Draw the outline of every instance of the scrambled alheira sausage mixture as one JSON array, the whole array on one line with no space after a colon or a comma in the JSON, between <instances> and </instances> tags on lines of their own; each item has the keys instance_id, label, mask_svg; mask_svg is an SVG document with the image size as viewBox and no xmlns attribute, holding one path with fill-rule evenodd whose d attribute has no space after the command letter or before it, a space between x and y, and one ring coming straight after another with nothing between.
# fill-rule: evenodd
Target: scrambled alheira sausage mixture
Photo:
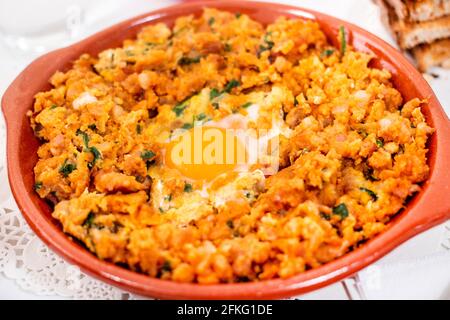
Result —
<instances>
[{"instance_id":1,"label":"scrambled alheira sausage mixture","mask_svg":"<svg viewBox=\"0 0 450 320\"><path fill-rule=\"evenodd\" d=\"M178 19L172 29L161 23L144 27L135 40L126 40L122 47L103 51L97 56L82 55L68 72L58 72L50 79L53 89L37 94L34 109L30 114L31 126L42 143L38 151L39 160L34 169L36 193L54 204L53 216L60 221L65 232L83 243L94 254L100 258L161 279L206 284L264 280L289 277L333 260L356 248L385 229L391 218L405 206L405 200L418 191L428 174L426 141L433 130L427 124L420 108L427 102L414 99L405 102L392 84L390 72L369 67L372 56L354 50L346 40L346 29L340 28L340 48L332 47L316 22L281 17L266 27L246 16L207 8L200 17L186 16ZM206 166L188 177L182 168L167 165L162 154L174 131L220 122L228 117L239 117L241 126L260 128L279 126L279 173L266 177L258 167L249 167L245 173L230 169L211 180L202 179L202 173L210 169Z\"/></svg>"}]
</instances>

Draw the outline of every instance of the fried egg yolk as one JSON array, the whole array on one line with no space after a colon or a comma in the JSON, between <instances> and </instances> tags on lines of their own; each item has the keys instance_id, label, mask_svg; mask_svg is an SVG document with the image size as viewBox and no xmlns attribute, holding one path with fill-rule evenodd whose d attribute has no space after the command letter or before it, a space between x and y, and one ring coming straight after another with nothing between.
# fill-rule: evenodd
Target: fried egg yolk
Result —
<instances>
[{"instance_id":1,"label":"fried egg yolk","mask_svg":"<svg viewBox=\"0 0 450 320\"><path fill-rule=\"evenodd\" d=\"M232 171L237 171L240 167L245 166L247 159L247 153L246 149L232 129L228 129L219 127L199 126L185 131L169 141L164 151L164 162L168 167L176 169L183 175L188 178L195 180L211 181L220 175Z\"/></svg>"}]
</instances>

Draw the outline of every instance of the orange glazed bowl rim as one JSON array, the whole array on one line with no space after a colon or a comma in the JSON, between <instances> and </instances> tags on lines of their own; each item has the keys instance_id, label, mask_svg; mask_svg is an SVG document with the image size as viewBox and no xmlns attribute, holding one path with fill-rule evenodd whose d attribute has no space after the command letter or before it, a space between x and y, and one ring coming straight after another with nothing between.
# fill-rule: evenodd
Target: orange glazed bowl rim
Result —
<instances>
[{"instance_id":1,"label":"orange glazed bowl rim","mask_svg":"<svg viewBox=\"0 0 450 320\"><path fill-rule=\"evenodd\" d=\"M448 168L450 156L450 127L448 118L430 87L422 76L401 53L379 38L352 24L312 10L281 4L233 0L220 2L199 1L180 4L141 15L115 25L71 46L51 52L35 60L17 77L4 94L2 101L2 109L7 123L7 163L9 180L12 192L23 215L36 234L54 251L68 261L77 265L86 273L125 290L152 297L178 299L263 299L289 297L317 289L347 277L380 258L411 237L450 218L450 172ZM331 262L289 278L245 283L206 285L191 283L181 283L153 278L101 260L63 233L60 225L51 216L50 208L34 191L33 168L37 160L36 151L39 145L31 130L26 112L32 108L35 94L50 88L48 80L55 71L69 69L72 62L83 53L97 54L103 50L120 45L123 40L134 37L142 26L159 22L172 24L177 17L192 14L198 15L204 7L212 7L222 10L244 13L264 24L272 22L279 16L298 17L317 21L331 42L336 46L339 27L344 26L348 32L350 44L357 50L374 54L374 67L386 69L391 72L394 85L406 100L415 97L428 100L428 104L423 109L427 122L437 130L429 139L429 153L430 177L422 186L421 190L389 224L386 230L358 248Z\"/></svg>"}]
</instances>

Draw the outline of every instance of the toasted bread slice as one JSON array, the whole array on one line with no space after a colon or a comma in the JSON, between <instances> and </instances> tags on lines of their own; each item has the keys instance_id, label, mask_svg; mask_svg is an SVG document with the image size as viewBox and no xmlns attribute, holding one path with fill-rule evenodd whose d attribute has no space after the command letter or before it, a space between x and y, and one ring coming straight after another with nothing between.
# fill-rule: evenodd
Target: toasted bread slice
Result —
<instances>
[{"instance_id":1,"label":"toasted bread slice","mask_svg":"<svg viewBox=\"0 0 450 320\"><path fill-rule=\"evenodd\" d=\"M419 44L430 43L436 40L450 37L450 15L441 17L433 20L420 22L411 22L399 19L394 8L387 3L388 0L377 0L376 2L381 6L382 14L387 21L398 41L399 46L403 49L411 49Z\"/></svg>"},{"instance_id":2,"label":"toasted bread slice","mask_svg":"<svg viewBox=\"0 0 450 320\"><path fill-rule=\"evenodd\" d=\"M394 9L397 16L400 20L407 21L424 21L436 19L450 14L450 0L386 0L389 5Z\"/></svg>"},{"instance_id":3,"label":"toasted bread slice","mask_svg":"<svg viewBox=\"0 0 450 320\"><path fill-rule=\"evenodd\" d=\"M417 62L419 70L423 72L427 71L431 67L436 66L440 66L449 69L450 67L450 39L442 39L429 44L420 45L412 49L412 52Z\"/></svg>"}]
</instances>

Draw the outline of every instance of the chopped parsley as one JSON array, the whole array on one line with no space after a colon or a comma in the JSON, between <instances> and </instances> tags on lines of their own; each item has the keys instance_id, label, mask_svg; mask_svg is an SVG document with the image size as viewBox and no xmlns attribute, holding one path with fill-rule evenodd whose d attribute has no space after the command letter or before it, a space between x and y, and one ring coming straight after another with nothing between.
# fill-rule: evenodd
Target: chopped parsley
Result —
<instances>
[{"instance_id":1,"label":"chopped parsley","mask_svg":"<svg viewBox=\"0 0 450 320\"><path fill-rule=\"evenodd\" d=\"M340 26L339 30L340 42L341 48L340 48L342 56L343 55L345 55L346 50L347 46L346 31L344 26Z\"/></svg>"},{"instance_id":2,"label":"chopped parsley","mask_svg":"<svg viewBox=\"0 0 450 320\"><path fill-rule=\"evenodd\" d=\"M228 43L226 43L225 42L224 47L225 52L230 52L232 50L232 46Z\"/></svg>"},{"instance_id":3,"label":"chopped parsley","mask_svg":"<svg viewBox=\"0 0 450 320\"><path fill-rule=\"evenodd\" d=\"M360 190L367 193L371 197L373 201L377 201L378 199L378 198L377 194L373 191L369 189L362 187L360 187Z\"/></svg>"},{"instance_id":4,"label":"chopped parsley","mask_svg":"<svg viewBox=\"0 0 450 320\"><path fill-rule=\"evenodd\" d=\"M347 217L348 217L349 213L347 207L343 202L332 209L333 213L333 214L338 215L343 219Z\"/></svg>"},{"instance_id":5,"label":"chopped parsley","mask_svg":"<svg viewBox=\"0 0 450 320\"><path fill-rule=\"evenodd\" d=\"M221 92L216 88L212 88L210 91L210 100L212 100L221 95Z\"/></svg>"},{"instance_id":6,"label":"chopped parsley","mask_svg":"<svg viewBox=\"0 0 450 320\"><path fill-rule=\"evenodd\" d=\"M229 82L228 82L223 91L223 92L230 93L232 89L239 86L240 84L241 83L237 80L233 79Z\"/></svg>"},{"instance_id":7,"label":"chopped parsley","mask_svg":"<svg viewBox=\"0 0 450 320\"><path fill-rule=\"evenodd\" d=\"M91 169L92 169L97 161L97 160L101 158L101 154L99 150L95 147L91 146L89 146L89 137L87 133L78 129L76 133L77 135L81 135L82 137L85 148L84 151L86 152L90 152L93 156L93 160L88 163L88 167Z\"/></svg>"},{"instance_id":8,"label":"chopped parsley","mask_svg":"<svg viewBox=\"0 0 450 320\"><path fill-rule=\"evenodd\" d=\"M170 261L166 260L165 260L160 270L164 273L165 272L170 272L172 271L172 267Z\"/></svg>"},{"instance_id":9,"label":"chopped parsley","mask_svg":"<svg viewBox=\"0 0 450 320\"><path fill-rule=\"evenodd\" d=\"M50 108L50 110L54 109L58 107L56 104L52 104Z\"/></svg>"},{"instance_id":10,"label":"chopped parsley","mask_svg":"<svg viewBox=\"0 0 450 320\"><path fill-rule=\"evenodd\" d=\"M248 102L244 104L240 107L245 109L249 107L253 104L252 102Z\"/></svg>"},{"instance_id":11,"label":"chopped parsley","mask_svg":"<svg viewBox=\"0 0 450 320\"><path fill-rule=\"evenodd\" d=\"M195 57L191 57L183 56L178 60L178 64L181 66L193 64L195 63L199 63L201 58L200 56Z\"/></svg>"},{"instance_id":12,"label":"chopped parsley","mask_svg":"<svg viewBox=\"0 0 450 320\"><path fill-rule=\"evenodd\" d=\"M377 138L376 141L376 145L380 148L384 146L384 142L383 139L379 138Z\"/></svg>"},{"instance_id":13,"label":"chopped parsley","mask_svg":"<svg viewBox=\"0 0 450 320\"><path fill-rule=\"evenodd\" d=\"M212 88L210 91L210 100L212 101L216 98L220 96L225 93L230 93L232 89L239 86L240 84L239 80L233 79L227 83L225 87L222 91L220 91L216 88ZM212 102L212 106L216 109L219 109L219 105L218 102Z\"/></svg>"},{"instance_id":14,"label":"chopped parsley","mask_svg":"<svg viewBox=\"0 0 450 320\"><path fill-rule=\"evenodd\" d=\"M37 181L36 183L35 181L34 188L36 191L37 191L41 189L43 184L43 183L39 181Z\"/></svg>"},{"instance_id":15,"label":"chopped parsley","mask_svg":"<svg viewBox=\"0 0 450 320\"><path fill-rule=\"evenodd\" d=\"M188 183L185 183L184 189L185 190L183 191L188 193L193 191L193 189L192 184Z\"/></svg>"},{"instance_id":16,"label":"chopped parsley","mask_svg":"<svg viewBox=\"0 0 450 320\"><path fill-rule=\"evenodd\" d=\"M320 215L323 219L328 220L332 219L330 218L332 217L328 214L321 212L320 211Z\"/></svg>"},{"instance_id":17,"label":"chopped parsley","mask_svg":"<svg viewBox=\"0 0 450 320\"><path fill-rule=\"evenodd\" d=\"M194 124L192 123L184 123L182 127L182 129L187 130L188 130L194 127Z\"/></svg>"},{"instance_id":18,"label":"chopped parsley","mask_svg":"<svg viewBox=\"0 0 450 320\"><path fill-rule=\"evenodd\" d=\"M145 161L147 169L154 163L154 159L156 155L153 151L149 150L145 150L141 152L141 158Z\"/></svg>"},{"instance_id":19,"label":"chopped parsley","mask_svg":"<svg viewBox=\"0 0 450 320\"><path fill-rule=\"evenodd\" d=\"M152 151L150 150L143 150L145 151L141 152L141 157L144 161L151 160L157 155Z\"/></svg>"},{"instance_id":20,"label":"chopped parsley","mask_svg":"<svg viewBox=\"0 0 450 320\"><path fill-rule=\"evenodd\" d=\"M331 56L334 52L334 50L332 49L325 49L323 52L322 50L321 57L327 57Z\"/></svg>"},{"instance_id":21,"label":"chopped parsley","mask_svg":"<svg viewBox=\"0 0 450 320\"><path fill-rule=\"evenodd\" d=\"M88 148L89 152L93 155L93 159L92 161L88 163L88 166L91 170L95 164L97 161L97 160L101 158L101 154L99 150L95 147L92 146Z\"/></svg>"},{"instance_id":22,"label":"chopped parsley","mask_svg":"<svg viewBox=\"0 0 450 320\"><path fill-rule=\"evenodd\" d=\"M272 49L274 45L274 42L268 39L271 34L269 31L264 37L264 44L262 44L260 45L257 53L258 57L260 56L262 52L267 51Z\"/></svg>"},{"instance_id":23,"label":"chopped parsley","mask_svg":"<svg viewBox=\"0 0 450 320\"><path fill-rule=\"evenodd\" d=\"M76 131L76 135L82 136L82 138L85 148L88 148L89 146L89 137L87 133L79 129Z\"/></svg>"},{"instance_id":24,"label":"chopped parsley","mask_svg":"<svg viewBox=\"0 0 450 320\"><path fill-rule=\"evenodd\" d=\"M195 94L186 98L182 101L175 105L172 109L172 110L176 115L178 117L182 114L187 107L188 106L188 102Z\"/></svg>"},{"instance_id":25,"label":"chopped parsley","mask_svg":"<svg viewBox=\"0 0 450 320\"><path fill-rule=\"evenodd\" d=\"M199 121L206 119L206 117L207 117L205 113L201 113L196 116L196 120Z\"/></svg>"},{"instance_id":26,"label":"chopped parsley","mask_svg":"<svg viewBox=\"0 0 450 320\"><path fill-rule=\"evenodd\" d=\"M137 134L141 134L142 132L142 128L140 124L137 124L136 127L136 132Z\"/></svg>"},{"instance_id":27,"label":"chopped parsley","mask_svg":"<svg viewBox=\"0 0 450 320\"><path fill-rule=\"evenodd\" d=\"M208 20L208 25L211 26L215 23L215 19L216 18L212 17Z\"/></svg>"},{"instance_id":28,"label":"chopped parsley","mask_svg":"<svg viewBox=\"0 0 450 320\"><path fill-rule=\"evenodd\" d=\"M235 15L236 18L238 19L243 15L239 12L237 12Z\"/></svg>"},{"instance_id":29,"label":"chopped parsley","mask_svg":"<svg viewBox=\"0 0 450 320\"><path fill-rule=\"evenodd\" d=\"M183 113L187 106L186 104L182 103L176 105L175 106L172 110L174 111L178 118L182 113Z\"/></svg>"},{"instance_id":30,"label":"chopped parsley","mask_svg":"<svg viewBox=\"0 0 450 320\"><path fill-rule=\"evenodd\" d=\"M76 171L76 165L71 163L68 163L68 159L66 159L61 167L60 166L59 173L60 173L64 176L63 177L67 178L71 172L72 173L75 169Z\"/></svg>"},{"instance_id":31,"label":"chopped parsley","mask_svg":"<svg viewBox=\"0 0 450 320\"><path fill-rule=\"evenodd\" d=\"M91 211L86 218L82 224L83 227L87 227L88 229L92 227L94 225L93 221L95 218L95 214Z\"/></svg>"}]
</instances>

